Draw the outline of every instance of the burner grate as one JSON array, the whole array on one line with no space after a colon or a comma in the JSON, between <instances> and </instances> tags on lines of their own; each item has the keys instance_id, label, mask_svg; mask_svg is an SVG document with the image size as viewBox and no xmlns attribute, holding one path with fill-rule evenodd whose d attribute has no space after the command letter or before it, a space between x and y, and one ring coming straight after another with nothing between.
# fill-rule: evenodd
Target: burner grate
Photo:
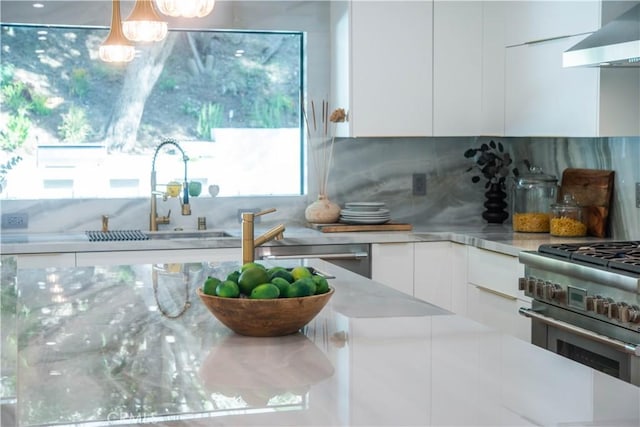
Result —
<instances>
[{"instance_id":1,"label":"burner grate","mask_svg":"<svg viewBox=\"0 0 640 427\"><path fill-rule=\"evenodd\" d=\"M539 252L563 258L617 270L631 272L636 274L640 274L640 241L623 241L621 242L581 243L569 244L565 243L559 244L546 244L540 246Z\"/></svg>"}]
</instances>

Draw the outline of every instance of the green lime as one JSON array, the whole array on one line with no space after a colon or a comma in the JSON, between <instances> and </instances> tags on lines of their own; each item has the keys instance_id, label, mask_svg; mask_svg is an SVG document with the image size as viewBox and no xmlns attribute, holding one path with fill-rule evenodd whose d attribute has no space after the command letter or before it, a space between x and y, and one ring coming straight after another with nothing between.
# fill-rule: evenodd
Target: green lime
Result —
<instances>
[{"instance_id":1,"label":"green lime","mask_svg":"<svg viewBox=\"0 0 640 427\"><path fill-rule=\"evenodd\" d=\"M208 276L204 283L202 287L203 294L215 296L216 294L216 289L217 285L221 282L220 280L214 277Z\"/></svg>"},{"instance_id":2,"label":"green lime","mask_svg":"<svg viewBox=\"0 0 640 427\"><path fill-rule=\"evenodd\" d=\"M216 295L220 297L229 298L236 298L239 296L240 292L238 284L230 280L225 280L217 285L216 290Z\"/></svg>"},{"instance_id":3,"label":"green lime","mask_svg":"<svg viewBox=\"0 0 640 427\"><path fill-rule=\"evenodd\" d=\"M279 288L275 284L269 283L265 283L257 286L251 291L250 298L253 299L275 299L279 297L280 293Z\"/></svg>"},{"instance_id":4,"label":"green lime","mask_svg":"<svg viewBox=\"0 0 640 427\"><path fill-rule=\"evenodd\" d=\"M281 277L273 277L275 278L271 279L271 283L275 285L279 288L281 296L285 294L286 290L290 285L290 283L285 279Z\"/></svg>"},{"instance_id":5,"label":"green lime","mask_svg":"<svg viewBox=\"0 0 640 427\"><path fill-rule=\"evenodd\" d=\"M285 279L288 283L291 283L295 281L291 272L283 268L269 273L269 277L273 282L273 279L278 277L281 278Z\"/></svg>"},{"instance_id":6,"label":"green lime","mask_svg":"<svg viewBox=\"0 0 640 427\"><path fill-rule=\"evenodd\" d=\"M315 294L321 294L325 293L329 291L329 285L327 280L325 277L317 275L313 275L312 278L316 286L316 290Z\"/></svg>"},{"instance_id":7,"label":"green lime","mask_svg":"<svg viewBox=\"0 0 640 427\"><path fill-rule=\"evenodd\" d=\"M230 280L236 283L237 285L239 277L241 273L241 272L237 270L232 272L227 276L226 280Z\"/></svg>"},{"instance_id":8,"label":"green lime","mask_svg":"<svg viewBox=\"0 0 640 427\"><path fill-rule=\"evenodd\" d=\"M248 296L250 295L252 290L257 286L269 282L268 273L264 268L258 267L249 267L243 271L242 271L238 279L238 284L240 292Z\"/></svg>"},{"instance_id":9,"label":"green lime","mask_svg":"<svg viewBox=\"0 0 640 427\"><path fill-rule=\"evenodd\" d=\"M243 264L240 269L240 272L243 272L249 268L258 267L266 271L266 268L262 264L255 262L249 262L244 264Z\"/></svg>"},{"instance_id":10,"label":"green lime","mask_svg":"<svg viewBox=\"0 0 640 427\"><path fill-rule=\"evenodd\" d=\"M293 277L296 281L302 278L309 277L313 276L311 272L307 267L303 266L297 266L297 267L292 268L291 273Z\"/></svg>"},{"instance_id":11,"label":"green lime","mask_svg":"<svg viewBox=\"0 0 640 427\"><path fill-rule=\"evenodd\" d=\"M286 289L285 293L285 297L291 298L296 297L302 297L314 295L316 290L316 285L311 277L298 280L293 283Z\"/></svg>"}]
</instances>

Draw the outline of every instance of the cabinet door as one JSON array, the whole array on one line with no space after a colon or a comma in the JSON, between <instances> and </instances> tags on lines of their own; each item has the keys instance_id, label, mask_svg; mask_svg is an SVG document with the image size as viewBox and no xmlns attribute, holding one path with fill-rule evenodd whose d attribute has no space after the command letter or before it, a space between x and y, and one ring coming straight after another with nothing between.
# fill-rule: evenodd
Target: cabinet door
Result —
<instances>
[{"instance_id":1,"label":"cabinet door","mask_svg":"<svg viewBox=\"0 0 640 427\"><path fill-rule=\"evenodd\" d=\"M570 0L540 1L531 0L527 1L514 1L504 2L506 15L505 25L506 45L509 46L556 37L574 35L592 32L600 27L601 7L602 2L598 0L586 0L580 1Z\"/></svg>"},{"instance_id":2,"label":"cabinet door","mask_svg":"<svg viewBox=\"0 0 640 427\"><path fill-rule=\"evenodd\" d=\"M77 266L109 265L126 264L171 263L200 262L221 262L234 261L241 262L241 250L238 248L224 248L220 249L195 249L173 250L126 251L100 252L84 252L76 254L77 262Z\"/></svg>"},{"instance_id":3,"label":"cabinet door","mask_svg":"<svg viewBox=\"0 0 640 427\"><path fill-rule=\"evenodd\" d=\"M66 267L76 267L76 253L40 253L38 254L21 254L16 256L17 262L17 268L21 269L28 268Z\"/></svg>"},{"instance_id":4,"label":"cabinet door","mask_svg":"<svg viewBox=\"0 0 640 427\"><path fill-rule=\"evenodd\" d=\"M371 255L372 259L371 272L372 280L381 283L412 296L414 295L414 243L384 243L384 244L371 244Z\"/></svg>"},{"instance_id":5,"label":"cabinet door","mask_svg":"<svg viewBox=\"0 0 640 427\"><path fill-rule=\"evenodd\" d=\"M483 133L482 118L483 72L482 74L483 56L483 2L471 1L434 1L434 10L433 81L433 130L434 136L475 136Z\"/></svg>"},{"instance_id":6,"label":"cabinet door","mask_svg":"<svg viewBox=\"0 0 640 427\"><path fill-rule=\"evenodd\" d=\"M517 257L475 247L468 247L468 282L514 298L519 298L527 300L523 292L518 289L518 281L520 277L524 276L524 265L520 264Z\"/></svg>"},{"instance_id":7,"label":"cabinet door","mask_svg":"<svg viewBox=\"0 0 640 427\"><path fill-rule=\"evenodd\" d=\"M595 68L562 68L562 53L585 36L578 36L532 44L506 48L505 103L505 135L510 136L563 136L586 137L598 135L599 70Z\"/></svg>"},{"instance_id":8,"label":"cabinet door","mask_svg":"<svg viewBox=\"0 0 640 427\"><path fill-rule=\"evenodd\" d=\"M451 254L452 247L450 242L426 242L415 244L414 279L414 289L415 297L421 299L445 309L452 310L453 305L452 300L453 293L452 284L452 274L453 260Z\"/></svg>"},{"instance_id":9,"label":"cabinet door","mask_svg":"<svg viewBox=\"0 0 640 427\"><path fill-rule=\"evenodd\" d=\"M452 289L451 304L450 310L465 317L467 314L467 309L468 255L468 248L466 245L457 243L451 243L451 248L450 252L452 261L451 268L451 285Z\"/></svg>"},{"instance_id":10,"label":"cabinet door","mask_svg":"<svg viewBox=\"0 0 640 427\"><path fill-rule=\"evenodd\" d=\"M531 308L531 304L509 295L501 294L484 287L469 284L467 297L467 316L476 321L497 330L525 341L530 342L531 336L531 320L518 314L519 307Z\"/></svg>"},{"instance_id":11,"label":"cabinet door","mask_svg":"<svg viewBox=\"0 0 640 427\"><path fill-rule=\"evenodd\" d=\"M350 123L352 136L431 136L432 129L432 1L351 1L351 68L350 72L351 94Z\"/></svg>"}]
</instances>

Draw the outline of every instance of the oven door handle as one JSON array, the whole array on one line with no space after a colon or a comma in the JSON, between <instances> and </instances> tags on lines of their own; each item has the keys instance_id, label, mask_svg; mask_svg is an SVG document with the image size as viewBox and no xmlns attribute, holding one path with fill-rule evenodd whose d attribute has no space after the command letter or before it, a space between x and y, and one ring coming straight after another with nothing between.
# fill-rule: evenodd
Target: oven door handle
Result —
<instances>
[{"instance_id":1,"label":"oven door handle","mask_svg":"<svg viewBox=\"0 0 640 427\"><path fill-rule=\"evenodd\" d=\"M365 252L355 252L351 253L315 254L311 254L277 255L265 255L260 258L266 260L276 260L299 259L306 259L315 258L333 260L358 260L367 258L368 254Z\"/></svg>"},{"instance_id":2,"label":"oven door handle","mask_svg":"<svg viewBox=\"0 0 640 427\"><path fill-rule=\"evenodd\" d=\"M519 314L529 318L537 320L554 327L601 343L620 351L637 356L640 356L640 345L628 343L608 337L568 323L545 316L531 309L521 307L519 310Z\"/></svg>"}]
</instances>

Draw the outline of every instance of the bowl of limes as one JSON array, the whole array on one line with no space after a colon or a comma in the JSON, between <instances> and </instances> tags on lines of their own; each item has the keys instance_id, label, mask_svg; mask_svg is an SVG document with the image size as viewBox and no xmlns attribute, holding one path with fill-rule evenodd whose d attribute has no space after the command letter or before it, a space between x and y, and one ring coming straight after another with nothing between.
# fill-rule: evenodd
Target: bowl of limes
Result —
<instances>
[{"instance_id":1,"label":"bowl of limes","mask_svg":"<svg viewBox=\"0 0 640 427\"><path fill-rule=\"evenodd\" d=\"M299 266L293 268L277 267L268 268L256 262L244 264L241 268L230 273L225 278L207 277L202 286L197 289L198 296L213 316L230 329L241 335L259 337L269 337L289 335L298 331L307 324L323 309L334 293L334 289L330 287L325 277L309 267Z\"/></svg>"}]
</instances>

